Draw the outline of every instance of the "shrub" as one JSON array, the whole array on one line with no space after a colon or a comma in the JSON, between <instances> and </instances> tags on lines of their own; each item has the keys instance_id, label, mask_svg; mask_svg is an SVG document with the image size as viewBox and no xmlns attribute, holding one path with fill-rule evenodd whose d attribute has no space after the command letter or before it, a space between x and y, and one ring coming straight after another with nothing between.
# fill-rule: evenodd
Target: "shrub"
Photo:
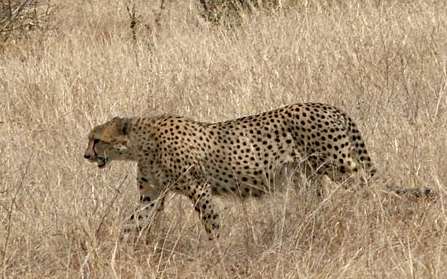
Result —
<instances>
[{"instance_id":1,"label":"shrub","mask_svg":"<svg viewBox=\"0 0 447 279\"><path fill-rule=\"evenodd\" d=\"M44 29L52 10L49 5L44 5L36 0L1 0L0 5L0 45L3 44L12 38L19 39L27 36L33 31Z\"/></svg>"},{"instance_id":2,"label":"shrub","mask_svg":"<svg viewBox=\"0 0 447 279\"><path fill-rule=\"evenodd\" d=\"M260 9L275 9L280 7L280 0L199 0L203 11L202 16L207 20L211 22L218 23L224 20L233 20L241 17L245 13L249 13L255 10Z\"/></svg>"}]
</instances>

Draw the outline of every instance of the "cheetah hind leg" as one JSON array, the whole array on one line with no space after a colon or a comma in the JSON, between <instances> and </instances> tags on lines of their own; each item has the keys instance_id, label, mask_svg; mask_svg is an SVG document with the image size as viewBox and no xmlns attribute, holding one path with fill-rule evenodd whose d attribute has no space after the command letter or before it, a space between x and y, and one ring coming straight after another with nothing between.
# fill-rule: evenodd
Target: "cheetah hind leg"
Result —
<instances>
[{"instance_id":1,"label":"cheetah hind leg","mask_svg":"<svg viewBox=\"0 0 447 279\"><path fill-rule=\"evenodd\" d=\"M304 175L307 179L308 183L314 192L315 191L317 197L321 199L325 197L333 191L337 188L341 188L347 190L352 190L359 187L359 178L351 169L345 168L342 173L339 166L334 166L330 164L322 162L312 162L312 161L305 164L302 167Z\"/></svg>"},{"instance_id":2,"label":"cheetah hind leg","mask_svg":"<svg viewBox=\"0 0 447 279\"><path fill-rule=\"evenodd\" d=\"M281 169L280 175L284 177L282 182L288 184L296 185L298 191L304 191L312 196L319 198L323 197L326 189L327 179L321 172L321 170L316 167L314 162L310 162L306 160L298 160L286 164L283 169Z\"/></svg>"}]
</instances>

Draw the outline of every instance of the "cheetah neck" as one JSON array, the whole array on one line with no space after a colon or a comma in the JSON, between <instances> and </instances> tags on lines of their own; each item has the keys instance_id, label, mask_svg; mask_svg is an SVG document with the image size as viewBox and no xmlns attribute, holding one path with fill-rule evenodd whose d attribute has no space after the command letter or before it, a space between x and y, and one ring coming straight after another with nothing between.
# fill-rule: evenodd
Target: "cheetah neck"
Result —
<instances>
[{"instance_id":1,"label":"cheetah neck","mask_svg":"<svg viewBox=\"0 0 447 279\"><path fill-rule=\"evenodd\" d=\"M128 148L126 156L126 160L139 162L143 161L152 161L155 155L156 143L154 137L154 133L157 129L157 118L131 118L131 128L128 135Z\"/></svg>"}]
</instances>

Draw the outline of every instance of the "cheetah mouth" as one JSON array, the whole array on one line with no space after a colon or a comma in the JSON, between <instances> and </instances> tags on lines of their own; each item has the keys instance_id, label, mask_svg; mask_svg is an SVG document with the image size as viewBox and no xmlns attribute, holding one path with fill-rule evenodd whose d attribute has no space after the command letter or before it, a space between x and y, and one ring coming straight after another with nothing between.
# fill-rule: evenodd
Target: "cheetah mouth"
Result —
<instances>
[{"instance_id":1,"label":"cheetah mouth","mask_svg":"<svg viewBox=\"0 0 447 279\"><path fill-rule=\"evenodd\" d=\"M96 161L98 168L102 169L103 168L107 165L108 161L108 158L102 157L98 157L97 156Z\"/></svg>"}]
</instances>

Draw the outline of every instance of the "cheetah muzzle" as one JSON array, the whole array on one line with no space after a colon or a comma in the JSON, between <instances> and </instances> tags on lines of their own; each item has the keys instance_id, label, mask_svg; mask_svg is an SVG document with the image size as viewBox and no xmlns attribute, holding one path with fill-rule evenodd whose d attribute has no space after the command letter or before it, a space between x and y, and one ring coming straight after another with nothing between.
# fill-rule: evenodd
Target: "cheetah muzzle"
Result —
<instances>
[{"instance_id":1,"label":"cheetah muzzle","mask_svg":"<svg viewBox=\"0 0 447 279\"><path fill-rule=\"evenodd\" d=\"M98 168L103 169L107 165L108 161L109 161L107 157L96 156L96 161Z\"/></svg>"}]
</instances>

